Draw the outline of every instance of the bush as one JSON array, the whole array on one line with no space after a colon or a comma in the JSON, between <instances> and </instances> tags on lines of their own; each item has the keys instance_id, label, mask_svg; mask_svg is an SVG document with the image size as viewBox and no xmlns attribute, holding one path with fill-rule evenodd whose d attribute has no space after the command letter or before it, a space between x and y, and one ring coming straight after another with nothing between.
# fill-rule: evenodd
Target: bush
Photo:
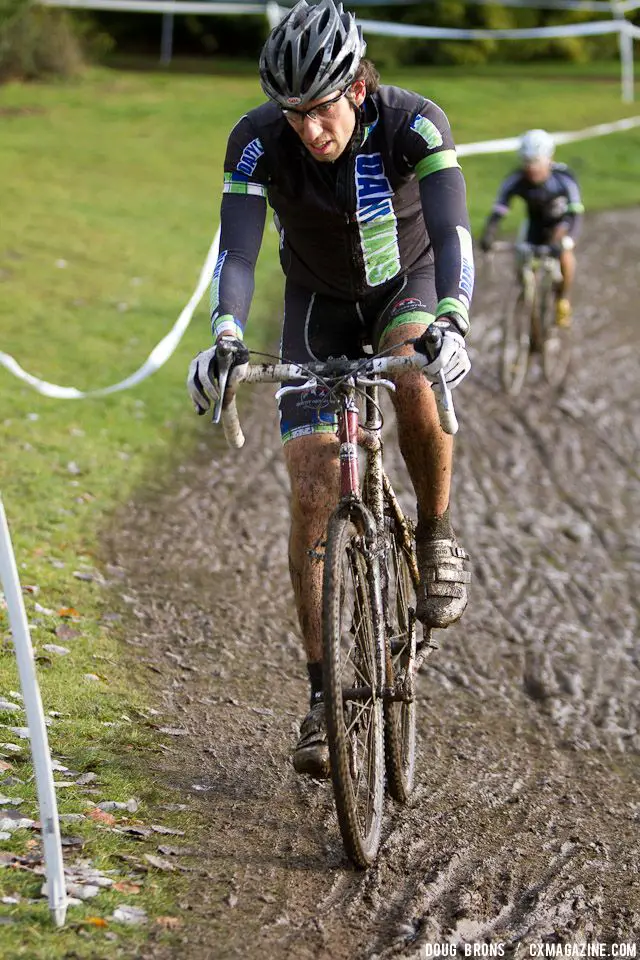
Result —
<instances>
[{"instance_id":1,"label":"bush","mask_svg":"<svg viewBox=\"0 0 640 960\"><path fill-rule=\"evenodd\" d=\"M32 6L25 0L0 0L0 82L12 79L37 79L48 75L71 76L78 73L83 63L81 44L72 18L61 10Z\"/></svg>"}]
</instances>

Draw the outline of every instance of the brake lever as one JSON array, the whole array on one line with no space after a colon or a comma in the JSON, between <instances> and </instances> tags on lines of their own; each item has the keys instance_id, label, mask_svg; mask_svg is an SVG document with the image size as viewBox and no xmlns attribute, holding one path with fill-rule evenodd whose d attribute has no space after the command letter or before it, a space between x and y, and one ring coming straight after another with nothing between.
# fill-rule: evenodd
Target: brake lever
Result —
<instances>
[{"instance_id":1,"label":"brake lever","mask_svg":"<svg viewBox=\"0 0 640 960\"><path fill-rule=\"evenodd\" d=\"M396 384L389 380L381 378L375 379L369 379L362 377L357 377L357 384L360 386L381 386L386 388L393 392L396 392Z\"/></svg>"},{"instance_id":2,"label":"brake lever","mask_svg":"<svg viewBox=\"0 0 640 960\"><path fill-rule=\"evenodd\" d=\"M216 352L216 359L218 367L218 382L219 394L213 409L212 419L212 423L219 424L221 418L226 387L229 376L233 367L234 355L234 351L221 349L219 345Z\"/></svg>"},{"instance_id":3,"label":"brake lever","mask_svg":"<svg viewBox=\"0 0 640 960\"><path fill-rule=\"evenodd\" d=\"M277 400L286 395L292 393L302 393L308 390L316 390L318 383L317 378L311 378L303 384L295 385L288 385L278 389L275 394L275 399Z\"/></svg>"}]
</instances>

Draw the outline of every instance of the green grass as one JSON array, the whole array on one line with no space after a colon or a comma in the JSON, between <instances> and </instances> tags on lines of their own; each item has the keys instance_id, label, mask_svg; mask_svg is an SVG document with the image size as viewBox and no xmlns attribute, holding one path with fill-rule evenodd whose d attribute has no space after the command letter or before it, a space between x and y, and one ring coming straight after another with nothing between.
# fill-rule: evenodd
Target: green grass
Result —
<instances>
[{"instance_id":1,"label":"green grass","mask_svg":"<svg viewBox=\"0 0 640 960\"><path fill-rule=\"evenodd\" d=\"M2 233L0 237L0 348L16 357L30 372L54 382L86 389L111 384L133 371L170 327L192 292L216 225L226 135L238 117L261 98L254 72L221 64L213 75L90 71L81 82L0 87L0 181L3 185ZM157 803L171 801L149 773L162 746L147 713L152 700L143 666L123 661L122 626L102 616L125 603L98 583L76 579L72 573L99 565L99 539L114 509L142 485L161 484L209 427L192 416L183 386L189 358L209 340L206 297L176 354L162 370L136 389L95 401L54 401L41 397L0 368L0 481L23 583L38 585L39 594L26 596L36 649L51 641L70 648L70 654L39 665L44 708L61 712L50 727L52 749L72 770L97 772L100 795L78 787L59 791L61 812L81 812L89 800L138 798L142 804L136 817L146 823L162 821L195 834L197 828L189 814L166 814ZM534 77L530 67L521 77L513 68L403 72L384 78L413 88L438 101L448 112L458 142L512 135L537 124L553 130L575 128L635 113L620 103L618 85L554 64ZM117 901L144 905L151 916L179 914L180 878L150 871L135 898L109 893L70 913L70 928L53 932L45 903L2 907L17 922L2 927L3 957L54 958L74 949L76 956L116 957L122 943L134 944L149 934L143 929L108 928L119 940L107 941L105 931L82 923L89 916L109 917ZM565 147L558 154L579 173L589 210L640 202L640 179L636 175L640 136L638 131ZM249 333L252 346L274 341L280 309L274 234L268 230ZM513 165L510 156L465 159L472 217L476 228L488 211L500 177ZM64 829L85 839L84 855L107 869L123 869L117 855L156 849L109 832L89 821ZM0 695L19 688L5 614L0 612ZM36 896L41 880L26 871L0 870L0 895ZM62 606L76 608L78 637L66 641L56 637ZM0 776L0 793L25 797L25 813L35 812L33 784L5 787ZM22 831L0 849L26 850L29 834ZM28 761L16 760L12 774L27 782L31 772ZM0 722L19 725L25 721L0 714ZM36 612L36 602L54 613Z\"/></svg>"}]
</instances>

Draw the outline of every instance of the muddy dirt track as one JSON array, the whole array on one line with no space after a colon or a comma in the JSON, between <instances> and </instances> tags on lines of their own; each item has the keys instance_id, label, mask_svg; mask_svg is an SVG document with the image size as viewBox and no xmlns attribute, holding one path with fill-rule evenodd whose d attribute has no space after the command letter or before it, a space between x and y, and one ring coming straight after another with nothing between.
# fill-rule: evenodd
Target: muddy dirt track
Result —
<instances>
[{"instance_id":1,"label":"muddy dirt track","mask_svg":"<svg viewBox=\"0 0 640 960\"><path fill-rule=\"evenodd\" d=\"M424 958L427 944L505 944L505 956L530 956L531 944L613 941L636 945L640 940L640 650L637 637L640 606L640 336L637 301L640 252L640 209L590 219L583 234L576 310L579 345L571 388L558 403L535 375L519 399L509 400L499 391L496 373L498 291L480 273L474 321L472 373L456 396L461 424L455 474L454 523L475 564L472 602L461 624L441 635L442 646L419 680L419 762L415 796L405 809L389 804L378 868L363 874L349 869L342 852L329 786L296 778L289 758L306 707L307 687L287 573L287 487L270 388L256 391L246 412L247 446L231 454L202 426L203 444L192 462L183 465L166 495L129 504L107 551L127 572L127 593L136 597L132 627L133 656L154 664L162 719L191 731L168 753L162 776L178 787L210 825L197 846L209 876L195 880L184 943L173 952L149 941L146 958L296 958ZM409 509L412 499L392 442L387 443L388 465Z\"/></svg>"}]
</instances>

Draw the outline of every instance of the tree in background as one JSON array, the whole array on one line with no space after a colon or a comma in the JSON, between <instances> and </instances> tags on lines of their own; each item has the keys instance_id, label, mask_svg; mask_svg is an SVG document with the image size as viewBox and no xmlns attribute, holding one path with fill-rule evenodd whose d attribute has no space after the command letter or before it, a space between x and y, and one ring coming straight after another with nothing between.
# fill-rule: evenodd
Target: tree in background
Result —
<instances>
[{"instance_id":1,"label":"tree in background","mask_svg":"<svg viewBox=\"0 0 640 960\"><path fill-rule=\"evenodd\" d=\"M34 79L49 75L69 76L78 73L83 63L82 49L74 19L65 12L33 5L27 0L0 0L0 82L12 79Z\"/></svg>"}]
</instances>

